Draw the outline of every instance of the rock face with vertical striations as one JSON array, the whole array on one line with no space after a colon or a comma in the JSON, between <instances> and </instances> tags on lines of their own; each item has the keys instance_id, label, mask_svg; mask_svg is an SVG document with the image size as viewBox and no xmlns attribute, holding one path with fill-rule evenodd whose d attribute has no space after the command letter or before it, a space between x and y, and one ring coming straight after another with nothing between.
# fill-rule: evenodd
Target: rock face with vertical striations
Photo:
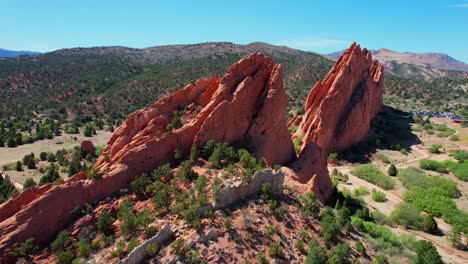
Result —
<instances>
[{"instance_id":1,"label":"rock face with vertical striations","mask_svg":"<svg viewBox=\"0 0 468 264\"><path fill-rule=\"evenodd\" d=\"M95 165L100 177L88 180L85 173L77 174L63 184L55 186L24 204L9 210L7 215L0 224L0 262L4 263L13 261L10 251L28 238L33 238L36 244L46 243L72 220L72 211L88 203L99 201L128 186L135 177L151 171L160 165L172 161L176 149L188 154L193 143L201 147L210 139L222 142L231 143L249 138L253 142L252 151L257 158L264 158L268 165L283 164L295 159L294 147L287 128L286 111L287 98L283 86L281 65L276 64L263 54L257 53L239 61L231 66L223 77L200 79L177 92L153 103L150 107L135 112L115 131ZM0 216L5 213L0 210Z\"/></svg>"},{"instance_id":2,"label":"rock face with vertical striations","mask_svg":"<svg viewBox=\"0 0 468 264\"><path fill-rule=\"evenodd\" d=\"M383 67L377 61L373 61L370 52L353 43L349 49L344 52L322 82L317 83L309 94L304 109L304 115L301 120L296 118L291 123L300 123L294 136L302 138L301 152L293 167L298 173L298 181L307 182L312 178L312 188L323 198L327 198L333 189L326 168L326 158L329 153L342 151L364 139L369 130L371 121L380 110L382 105L383 87Z\"/></svg>"}]
</instances>

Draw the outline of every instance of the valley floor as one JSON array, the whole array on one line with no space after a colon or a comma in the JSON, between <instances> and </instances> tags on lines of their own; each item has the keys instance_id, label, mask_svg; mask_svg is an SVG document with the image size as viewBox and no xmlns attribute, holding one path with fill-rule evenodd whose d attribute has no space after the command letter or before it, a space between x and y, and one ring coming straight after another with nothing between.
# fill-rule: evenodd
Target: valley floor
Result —
<instances>
[{"instance_id":1,"label":"valley floor","mask_svg":"<svg viewBox=\"0 0 468 264\"><path fill-rule=\"evenodd\" d=\"M388 169L389 165L384 163L376 157L379 153L388 157L399 168L419 168L419 161L425 159L431 159L439 161L450 160L451 158L446 151L456 149L468 150L468 138L464 135L468 135L468 128L461 128L459 124L454 123L451 119L435 118L431 119L434 123L445 124L449 127L456 130L455 134L461 135L460 141L450 141L446 138L442 139L424 132L414 132L422 142L411 146L410 154L404 155L400 151L384 150L377 150L371 159L372 163L385 173ZM351 171L360 164L345 164L343 165L329 166L329 171L336 169L341 172L347 174L349 178L346 183L340 183L338 187L342 190L346 189L352 192L359 187L364 187L371 191L373 190L383 192L386 196L387 202L377 202L372 199L370 194L363 196L364 201L368 204L369 209L373 211L377 211L388 217L399 203L404 202L403 195L406 189L399 180L395 176L396 186L394 190L385 190L371 183L352 175ZM425 239L431 241L437 248L444 261L448 263L468 263L468 252L454 248L448 240L446 235L451 231L451 226L441 219L435 218L442 235L433 235L420 231L410 230L403 227L394 227L390 229L395 233L400 234L404 233L413 234L419 239ZM454 200L459 208L466 212L468 211L468 183L461 180L451 173L446 174L429 171L425 171L426 174L434 175L446 178L456 182L457 188L461 191L461 196ZM440 154L430 154L429 147L434 144L441 144L443 152Z\"/></svg>"}]
</instances>

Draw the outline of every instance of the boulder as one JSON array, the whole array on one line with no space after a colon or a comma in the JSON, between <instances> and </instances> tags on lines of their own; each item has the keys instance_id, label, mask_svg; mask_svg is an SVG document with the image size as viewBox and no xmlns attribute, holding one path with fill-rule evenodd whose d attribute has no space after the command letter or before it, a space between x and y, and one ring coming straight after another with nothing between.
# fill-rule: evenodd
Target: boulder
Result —
<instances>
[{"instance_id":1,"label":"boulder","mask_svg":"<svg viewBox=\"0 0 468 264\"><path fill-rule=\"evenodd\" d=\"M90 140L85 140L81 142L81 149L83 149L88 153L93 156L95 156L96 155L95 148L93 144Z\"/></svg>"}]
</instances>

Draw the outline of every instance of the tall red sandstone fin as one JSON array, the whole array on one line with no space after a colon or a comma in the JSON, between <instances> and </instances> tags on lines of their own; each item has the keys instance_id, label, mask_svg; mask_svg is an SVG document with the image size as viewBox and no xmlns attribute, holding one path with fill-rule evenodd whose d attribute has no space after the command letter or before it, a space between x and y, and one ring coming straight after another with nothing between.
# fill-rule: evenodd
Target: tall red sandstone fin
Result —
<instances>
[{"instance_id":1,"label":"tall red sandstone fin","mask_svg":"<svg viewBox=\"0 0 468 264\"><path fill-rule=\"evenodd\" d=\"M298 176L298 181L306 182L312 179L311 184L313 190L320 192L321 197L326 199L331 192L331 183L326 171L326 155L331 152L338 152L360 142L368 133L371 121L380 110L382 105L383 83L383 67L377 62L372 60L371 53L354 43L341 56L322 82L316 84L309 94L304 109L304 115L294 137L303 137L302 149L298 159L293 166Z\"/></svg>"},{"instance_id":2,"label":"tall red sandstone fin","mask_svg":"<svg viewBox=\"0 0 468 264\"><path fill-rule=\"evenodd\" d=\"M150 172L160 165L172 161L176 148L187 154L194 142L200 145L211 139L229 143L250 137L254 143L255 155L259 158L264 158L270 165L286 163L295 157L292 141L287 130L286 117L286 96L283 86L281 65L276 65L268 56L257 53L232 65L222 78L216 77L201 79L177 92L153 103L150 107L132 113L122 125L115 131L95 165L103 177L95 180L88 180L85 173L78 174L63 184L53 187L42 195L28 200L24 207L18 210L18 206L7 214L0 223L0 262L10 261L8 252L28 238L33 238L36 243L42 244L48 241L71 221L71 211L88 203L99 201L128 186L133 179L141 174ZM186 109L182 113L186 121L181 127L168 131L167 126L174 118L174 110Z\"/></svg>"}]
</instances>

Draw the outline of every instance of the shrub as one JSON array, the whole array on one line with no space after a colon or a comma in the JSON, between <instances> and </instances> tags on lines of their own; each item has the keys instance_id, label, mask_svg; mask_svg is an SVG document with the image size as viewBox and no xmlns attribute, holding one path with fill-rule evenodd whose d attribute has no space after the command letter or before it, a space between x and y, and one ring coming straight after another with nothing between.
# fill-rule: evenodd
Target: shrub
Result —
<instances>
[{"instance_id":1,"label":"shrub","mask_svg":"<svg viewBox=\"0 0 468 264\"><path fill-rule=\"evenodd\" d=\"M262 252L258 252L257 256L258 260L259 263L262 264L267 264L269 263L266 257Z\"/></svg>"},{"instance_id":2,"label":"shrub","mask_svg":"<svg viewBox=\"0 0 468 264\"><path fill-rule=\"evenodd\" d=\"M224 226L226 231L230 231L232 227L232 219L230 217L226 217L224 220Z\"/></svg>"},{"instance_id":3,"label":"shrub","mask_svg":"<svg viewBox=\"0 0 468 264\"><path fill-rule=\"evenodd\" d=\"M359 187L354 190L354 194L357 196L361 196L368 195L370 193L367 187L362 186L360 187Z\"/></svg>"},{"instance_id":4,"label":"shrub","mask_svg":"<svg viewBox=\"0 0 468 264\"><path fill-rule=\"evenodd\" d=\"M445 165L446 163L451 172L461 180L466 181L468 181L468 160L464 160L466 161L460 163L456 163L451 161L447 161L446 160Z\"/></svg>"},{"instance_id":5,"label":"shrub","mask_svg":"<svg viewBox=\"0 0 468 264\"><path fill-rule=\"evenodd\" d=\"M121 221L120 228L120 233L125 236L126 235L133 233L136 229L138 224L137 218L134 212L133 211L133 203L127 200L125 200L120 206L118 213L118 217Z\"/></svg>"},{"instance_id":6,"label":"shrub","mask_svg":"<svg viewBox=\"0 0 468 264\"><path fill-rule=\"evenodd\" d=\"M429 151L430 153L435 154L439 154L441 153L440 148L443 146L439 144L434 144L430 146Z\"/></svg>"},{"instance_id":7,"label":"shrub","mask_svg":"<svg viewBox=\"0 0 468 264\"><path fill-rule=\"evenodd\" d=\"M39 156L41 161L46 161L47 159L47 153L45 152L41 152Z\"/></svg>"},{"instance_id":8,"label":"shrub","mask_svg":"<svg viewBox=\"0 0 468 264\"><path fill-rule=\"evenodd\" d=\"M383 192L377 191L372 193L372 199L377 202L386 202L387 200L386 196Z\"/></svg>"},{"instance_id":9,"label":"shrub","mask_svg":"<svg viewBox=\"0 0 468 264\"><path fill-rule=\"evenodd\" d=\"M318 214L320 210L320 206L319 202L318 202L314 192L310 192L309 194L303 194L300 196L301 210L302 213L307 216L312 215Z\"/></svg>"},{"instance_id":10,"label":"shrub","mask_svg":"<svg viewBox=\"0 0 468 264\"><path fill-rule=\"evenodd\" d=\"M131 183L131 187L137 196L141 199L143 199L147 197L146 191L147 187L153 183L153 181L150 175L146 174L142 174L142 175L138 177L134 180Z\"/></svg>"},{"instance_id":11,"label":"shrub","mask_svg":"<svg viewBox=\"0 0 468 264\"><path fill-rule=\"evenodd\" d=\"M18 257L26 257L30 254L37 250L39 248L33 243L34 239L33 238L29 238L12 250L10 254L13 256Z\"/></svg>"},{"instance_id":12,"label":"shrub","mask_svg":"<svg viewBox=\"0 0 468 264\"><path fill-rule=\"evenodd\" d=\"M460 140L458 135L454 134L452 134L449 138L450 141L459 141Z\"/></svg>"},{"instance_id":13,"label":"shrub","mask_svg":"<svg viewBox=\"0 0 468 264\"><path fill-rule=\"evenodd\" d=\"M349 176L340 172L335 168L332 172L330 176L331 176L332 182L336 185L340 182L347 182L349 178L347 177Z\"/></svg>"},{"instance_id":14,"label":"shrub","mask_svg":"<svg viewBox=\"0 0 468 264\"><path fill-rule=\"evenodd\" d=\"M149 209L146 208L142 210L137 212L136 216L136 220L137 226L138 226L144 230L145 229L149 226L149 224L153 222L155 219L155 217Z\"/></svg>"},{"instance_id":15,"label":"shrub","mask_svg":"<svg viewBox=\"0 0 468 264\"><path fill-rule=\"evenodd\" d=\"M17 161L16 166L16 171L23 171L22 164L20 161Z\"/></svg>"},{"instance_id":16,"label":"shrub","mask_svg":"<svg viewBox=\"0 0 468 264\"><path fill-rule=\"evenodd\" d=\"M269 251L268 251L270 256L273 257L277 258L282 257L284 250L284 249L279 242L272 242L269 247Z\"/></svg>"},{"instance_id":17,"label":"shrub","mask_svg":"<svg viewBox=\"0 0 468 264\"><path fill-rule=\"evenodd\" d=\"M154 242L150 243L149 243L146 249L146 254L151 257L152 257L156 256L159 250L158 244Z\"/></svg>"},{"instance_id":18,"label":"shrub","mask_svg":"<svg viewBox=\"0 0 468 264\"><path fill-rule=\"evenodd\" d=\"M463 162L464 160L468 160L468 151L464 150L450 150L449 153L451 156L459 162Z\"/></svg>"},{"instance_id":19,"label":"shrub","mask_svg":"<svg viewBox=\"0 0 468 264\"><path fill-rule=\"evenodd\" d=\"M421 230L425 232L431 233L435 233L438 229L434 219L431 215L424 214L416 207L410 204L406 203L400 203L391 214L391 218L393 222L403 226L406 228L417 230Z\"/></svg>"},{"instance_id":20,"label":"shrub","mask_svg":"<svg viewBox=\"0 0 468 264\"><path fill-rule=\"evenodd\" d=\"M337 245L330 251L329 262L331 264L344 264L351 263L351 257L352 251L351 247L347 244L345 243L341 243Z\"/></svg>"},{"instance_id":21,"label":"shrub","mask_svg":"<svg viewBox=\"0 0 468 264\"><path fill-rule=\"evenodd\" d=\"M55 168L55 165L52 163L48 169L46 175L42 176L39 182L39 185L43 185L47 183L52 183L60 179L60 176L58 172Z\"/></svg>"},{"instance_id":22,"label":"shrub","mask_svg":"<svg viewBox=\"0 0 468 264\"><path fill-rule=\"evenodd\" d=\"M137 239L135 238L134 238L128 243L127 248L127 253L128 253L132 252L134 248L136 248L139 244Z\"/></svg>"},{"instance_id":23,"label":"shrub","mask_svg":"<svg viewBox=\"0 0 468 264\"><path fill-rule=\"evenodd\" d=\"M416 241L415 249L416 255L413 257L412 262L414 264L441 264L445 263L443 262L434 245L430 242L426 240L421 240L417 242Z\"/></svg>"},{"instance_id":24,"label":"shrub","mask_svg":"<svg viewBox=\"0 0 468 264\"><path fill-rule=\"evenodd\" d=\"M447 173L448 171L447 164L433 160L429 159L424 159L420 161L420 167L423 169L427 170L436 171L440 173Z\"/></svg>"},{"instance_id":25,"label":"shrub","mask_svg":"<svg viewBox=\"0 0 468 264\"><path fill-rule=\"evenodd\" d=\"M145 228L144 231L146 238L150 238L154 236L159 231L157 227L155 226L149 226Z\"/></svg>"},{"instance_id":26,"label":"shrub","mask_svg":"<svg viewBox=\"0 0 468 264\"><path fill-rule=\"evenodd\" d=\"M448 192L438 187L433 187L425 189L418 187L412 189L405 193L404 197L405 201L411 203L420 209L427 212L435 217L441 217L448 223L454 225L458 225L463 227L464 232L468 232L468 214L458 209L454 201L448 197Z\"/></svg>"},{"instance_id":27,"label":"shrub","mask_svg":"<svg viewBox=\"0 0 468 264\"><path fill-rule=\"evenodd\" d=\"M390 178L384 174L378 168L371 164L365 164L359 166L352 171L352 174L356 175L356 176L376 185L386 190L392 189L395 187L395 183L393 179Z\"/></svg>"},{"instance_id":28,"label":"shrub","mask_svg":"<svg viewBox=\"0 0 468 264\"><path fill-rule=\"evenodd\" d=\"M398 171L395 165L393 164L391 164L388 170L389 177L390 176L396 176L398 173Z\"/></svg>"},{"instance_id":29,"label":"shrub","mask_svg":"<svg viewBox=\"0 0 468 264\"><path fill-rule=\"evenodd\" d=\"M190 156L190 160L195 163L196 162L198 161L199 156L199 152L196 145L197 144L193 144L191 148Z\"/></svg>"},{"instance_id":30,"label":"shrub","mask_svg":"<svg viewBox=\"0 0 468 264\"><path fill-rule=\"evenodd\" d=\"M297 239L295 244L296 248L302 253L305 254L306 252L305 248L304 243L301 239Z\"/></svg>"},{"instance_id":31,"label":"shrub","mask_svg":"<svg viewBox=\"0 0 468 264\"><path fill-rule=\"evenodd\" d=\"M108 236L109 235L114 233L114 230L112 224L115 220L109 213L108 211L104 210L103 210L100 215L99 214L97 225L98 223L98 231L103 234Z\"/></svg>"},{"instance_id":32,"label":"shrub","mask_svg":"<svg viewBox=\"0 0 468 264\"><path fill-rule=\"evenodd\" d=\"M328 160L333 160L337 158L338 154L337 153L333 153L333 152L328 155Z\"/></svg>"},{"instance_id":33,"label":"shrub","mask_svg":"<svg viewBox=\"0 0 468 264\"><path fill-rule=\"evenodd\" d=\"M73 261L75 257L73 253L71 251L67 250L68 251L62 251L57 254L57 263L60 264L71 264Z\"/></svg>"},{"instance_id":34,"label":"shrub","mask_svg":"<svg viewBox=\"0 0 468 264\"><path fill-rule=\"evenodd\" d=\"M85 242L82 242L78 243L77 257L84 258L90 257L89 256L91 252L91 244Z\"/></svg>"},{"instance_id":35,"label":"shrub","mask_svg":"<svg viewBox=\"0 0 468 264\"><path fill-rule=\"evenodd\" d=\"M383 162L387 164L390 164L391 162L390 160L386 155L382 154L378 154L377 157Z\"/></svg>"},{"instance_id":36,"label":"shrub","mask_svg":"<svg viewBox=\"0 0 468 264\"><path fill-rule=\"evenodd\" d=\"M308 244L309 250L305 263L308 264L319 264L326 263L328 262L328 258L325 249L321 247L317 240L314 238L313 240L312 238Z\"/></svg>"},{"instance_id":37,"label":"shrub","mask_svg":"<svg viewBox=\"0 0 468 264\"><path fill-rule=\"evenodd\" d=\"M333 211L329 212L331 213L325 213L328 211L324 211L324 215L321 218L320 222L321 232L320 232L324 240L328 245L330 243L338 236L339 232L339 226L334 216Z\"/></svg>"},{"instance_id":38,"label":"shrub","mask_svg":"<svg viewBox=\"0 0 468 264\"><path fill-rule=\"evenodd\" d=\"M275 195L271 184L267 182L262 185L262 191L261 198L266 201L270 200L274 200L275 199Z\"/></svg>"},{"instance_id":39,"label":"shrub","mask_svg":"<svg viewBox=\"0 0 468 264\"><path fill-rule=\"evenodd\" d=\"M373 223L374 222L365 221L359 218L352 216L354 217L351 217L352 222L356 227L357 228L363 232L369 234L371 237L381 239L385 242L387 242L394 246L400 247L400 243L398 237L392 232L386 228L380 225Z\"/></svg>"},{"instance_id":40,"label":"shrub","mask_svg":"<svg viewBox=\"0 0 468 264\"><path fill-rule=\"evenodd\" d=\"M65 250L67 247L71 245L72 239L68 231L64 230L60 232L59 233L56 238L51 244L51 247L52 251L56 252L60 252Z\"/></svg>"},{"instance_id":41,"label":"shrub","mask_svg":"<svg viewBox=\"0 0 468 264\"><path fill-rule=\"evenodd\" d=\"M172 249L176 254L180 255L184 255L188 252L189 248L186 246L185 241L183 238L177 238L177 239L173 241L170 245Z\"/></svg>"},{"instance_id":42,"label":"shrub","mask_svg":"<svg viewBox=\"0 0 468 264\"><path fill-rule=\"evenodd\" d=\"M185 161L180 164L180 169L177 173L177 177L179 178L183 178L191 181L197 178L198 176L198 174L192 170L192 162L188 160Z\"/></svg>"},{"instance_id":43,"label":"shrub","mask_svg":"<svg viewBox=\"0 0 468 264\"><path fill-rule=\"evenodd\" d=\"M408 150L405 148L401 148L400 151L400 153L404 155L408 155Z\"/></svg>"},{"instance_id":44,"label":"shrub","mask_svg":"<svg viewBox=\"0 0 468 264\"><path fill-rule=\"evenodd\" d=\"M24 189L26 189L30 187L36 186L37 185L35 181L31 178L27 178L24 183L23 186Z\"/></svg>"},{"instance_id":45,"label":"shrub","mask_svg":"<svg viewBox=\"0 0 468 264\"><path fill-rule=\"evenodd\" d=\"M363 244L359 239L356 243L356 250L362 255L366 255L366 250Z\"/></svg>"},{"instance_id":46,"label":"shrub","mask_svg":"<svg viewBox=\"0 0 468 264\"><path fill-rule=\"evenodd\" d=\"M148 186L148 190L153 196L152 200L155 210L160 211L164 210L169 211L172 200L171 197L171 192L172 192L170 187L164 183L158 180L159 181L155 181L152 185Z\"/></svg>"}]
</instances>

